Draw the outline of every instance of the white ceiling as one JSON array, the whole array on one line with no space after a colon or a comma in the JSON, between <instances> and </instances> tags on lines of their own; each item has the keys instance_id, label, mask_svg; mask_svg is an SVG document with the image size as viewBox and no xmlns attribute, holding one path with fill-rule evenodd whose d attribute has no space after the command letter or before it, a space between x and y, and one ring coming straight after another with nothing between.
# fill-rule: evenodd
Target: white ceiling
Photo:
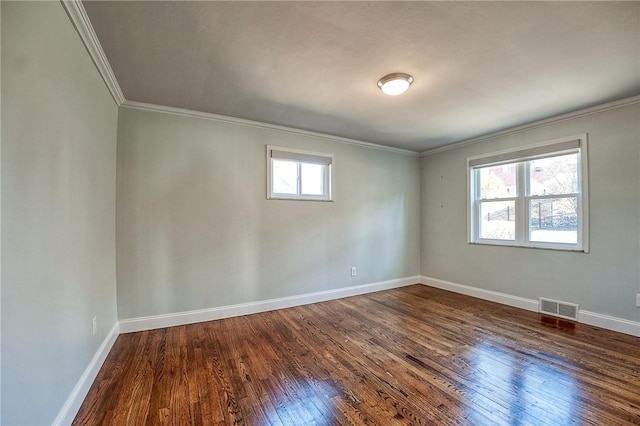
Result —
<instances>
[{"instance_id":1,"label":"white ceiling","mask_svg":"<svg viewBox=\"0 0 640 426\"><path fill-rule=\"evenodd\" d=\"M640 94L640 2L235 2L176 2L84 1L85 8L126 99L277 124L416 151L422 151L570 111ZM408 93L397 97L385 96L376 86L377 79L390 72L407 72L416 78Z\"/></svg>"}]
</instances>

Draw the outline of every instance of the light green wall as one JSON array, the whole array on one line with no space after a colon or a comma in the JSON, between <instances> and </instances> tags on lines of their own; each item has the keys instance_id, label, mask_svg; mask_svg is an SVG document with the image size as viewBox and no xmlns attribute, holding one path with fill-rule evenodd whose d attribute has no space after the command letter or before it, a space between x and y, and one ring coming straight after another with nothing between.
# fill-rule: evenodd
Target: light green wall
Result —
<instances>
[{"instance_id":1,"label":"light green wall","mask_svg":"<svg viewBox=\"0 0 640 426\"><path fill-rule=\"evenodd\" d=\"M2 71L2 151L1 155L2 191L2 307L2 418L0 423L30 425L51 424L78 380L117 319L115 287L115 178L117 131L117 108L60 2L2 2ZM91 320L94 315L98 318L98 334L91 336Z\"/></svg>"},{"instance_id":2,"label":"light green wall","mask_svg":"<svg viewBox=\"0 0 640 426\"><path fill-rule=\"evenodd\" d=\"M1 171L2 169L1 165L2 139L2 102L0 101L0 424L2 420L2 364L1 360L2 356L2 341L1 337L2 323L1 319L2 317L2 270L1 266L2 262L2 252L1 248L2 234L2 221L1 216L2 196L1 185L2 181L1 177L2 175ZM2 45L1 29L2 15L2 8L0 5L0 57L1 59ZM0 86L0 100L2 99L1 83ZM1 76L2 74L0 65L0 83L2 80Z\"/></svg>"},{"instance_id":3,"label":"light green wall","mask_svg":"<svg viewBox=\"0 0 640 426\"><path fill-rule=\"evenodd\" d=\"M532 299L542 296L581 304L581 309L635 321L640 319L639 311L635 306L635 294L640 292L639 262L640 258L640 131L640 104L560 122L498 137L425 157L422 161L422 273L429 277ZM467 244L467 216L466 157L587 132L589 143L590 254L520 248L474 245Z\"/></svg>"},{"instance_id":4,"label":"light green wall","mask_svg":"<svg viewBox=\"0 0 640 426\"><path fill-rule=\"evenodd\" d=\"M633 296L640 291L640 106L636 105L514 133L420 159L413 157L340 143L328 139L207 120L116 107L61 5L56 2L1 2L1 67L0 226L1 342L2 346L0 424L50 424L119 315L123 319L242 303L405 277L419 274L527 298L548 297L581 303L583 309L636 321L640 320ZM583 132L589 133L591 224L591 253L586 254L466 244L466 157ZM269 144L335 154L335 203L266 200L265 145ZM98 317L98 334L91 337L91 317ZM358 277L349 277L350 266L358 267Z\"/></svg>"},{"instance_id":5,"label":"light green wall","mask_svg":"<svg viewBox=\"0 0 640 426\"><path fill-rule=\"evenodd\" d=\"M355 146L310 136L161 113L121 108L119 115L117 206L117 256L118 312L121 319L215 307L307 293L410 276L419 275L419 158ZM310 202L266 199L266 144L335 154L335 202ZM350 266L357 266L357 278L350 277Z\"/></svg>"}]
</instances>

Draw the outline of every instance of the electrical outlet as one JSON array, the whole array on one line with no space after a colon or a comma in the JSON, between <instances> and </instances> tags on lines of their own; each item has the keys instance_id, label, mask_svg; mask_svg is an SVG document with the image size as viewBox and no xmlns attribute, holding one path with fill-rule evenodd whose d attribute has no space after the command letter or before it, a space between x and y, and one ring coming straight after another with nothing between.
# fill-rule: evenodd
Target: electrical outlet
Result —
<instances>
[{"instance_id":1,"label":"electrical outlet","mask_svg":"<svg viewBox=\"0 0 640 426\"><path fill-rule=\"evenodd\" d=\"M357 275L357 271L356 267L351 267L351 272L350 270L351 276L351 277L355 277Z\"/></svg>"},{"instance_id":2,"label":"electrical outlet","mask_svg":"<svg viewBox=\"0 0 640 426\"><path fill-rule=\"evenodd\" d=\"M97 332L97 317L94 316L92 320L92 335L95 336Z\"/></svg>"},{"instance_id":3,"label":"electrical outlet","mask_svg":"<svg viewBox=\"0 0 640 426\"><path fill-rule=\"evenodd\" d=\"M639 307L640 307L640 294L636 294L636 306Z\"/></svg>"}]
</instances>

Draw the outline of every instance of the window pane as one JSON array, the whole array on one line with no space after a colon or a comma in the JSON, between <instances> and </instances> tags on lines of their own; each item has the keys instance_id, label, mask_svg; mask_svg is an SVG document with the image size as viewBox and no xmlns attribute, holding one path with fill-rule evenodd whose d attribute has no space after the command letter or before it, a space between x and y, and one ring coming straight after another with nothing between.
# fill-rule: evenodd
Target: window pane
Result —
<instances>
[{"instance_id":1,"label":"window pane","mask_svg":"<svg viewBox=\"0 0 640 426\"><path fill-rule=\"evenodd\" d=\"M577 221L578 204L577 197L564 197L562 198L536 199L529 201L530 217L530 240L538 242L567 243L577 244Z\"/></svg>"},{"instance_id":2,"label":"window pane","mask_svg":"<svg viewBox=\"0 0 640 426\"><path fill-rule=\"evenodd\" d=\"M487 167L479 169L480 181L480 199L505 198L517 196L516 187L516 163Z\"/></svg>"},{"instance_id":3,"label":"window pane","mask_svg":"<svg viewBox=\"0 0 640 426\"><path fill-rule=\"evenodd\" d=\"M546 158L529 161L529 195L551 195L572 194L578 192L578 154L570 154L559 156Z\"/></svg>"},{"instance_id":4,"label":"window pane","mask_svg":"<svg viewBox=\"0 0 640 426\"><path fill-rule=\"evenodd\" d=\"M515 240L515 201L499 201L497 202L482 202L480 205L480 212L481 216L479 237L483 239Z\"/></svg>"},{"instance_id":5,"label":"window pane","mask_svg":"<svg viewBox=\"0 0 640 426\"><path fill-rule=\"evenodd\" d=\"M273 184L273 193L286 194L297 194L297 162L272 159Z\"/></svg>"},{"instance_id":6,"label":"window pane","mask_svg":"<svg viewBox=\"0 0 640 426\"><path fill-rule=\"evenodd\" d=\"M323 195L324 178L323 173L325 166L320 164L301 163L301 193L307 195Z\"/></svg>"}]
</instances>

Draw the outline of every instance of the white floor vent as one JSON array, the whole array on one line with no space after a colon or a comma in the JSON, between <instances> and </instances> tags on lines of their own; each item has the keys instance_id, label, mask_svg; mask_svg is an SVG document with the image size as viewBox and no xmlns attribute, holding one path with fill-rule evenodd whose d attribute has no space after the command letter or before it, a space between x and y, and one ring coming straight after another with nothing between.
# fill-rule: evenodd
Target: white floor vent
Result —
<instances>
[{"instance_id":1,"label":"white floor vent","mask_svg":"<svg viewBox=\"0 0 640 426\"><path fill-rule=\"evenodd\" d=\"M563 318L572 320L577 321L578 315L579 305L571 303L548 299L541 297L539 303L539 312Z\"/></svg>"}]
</instances>

